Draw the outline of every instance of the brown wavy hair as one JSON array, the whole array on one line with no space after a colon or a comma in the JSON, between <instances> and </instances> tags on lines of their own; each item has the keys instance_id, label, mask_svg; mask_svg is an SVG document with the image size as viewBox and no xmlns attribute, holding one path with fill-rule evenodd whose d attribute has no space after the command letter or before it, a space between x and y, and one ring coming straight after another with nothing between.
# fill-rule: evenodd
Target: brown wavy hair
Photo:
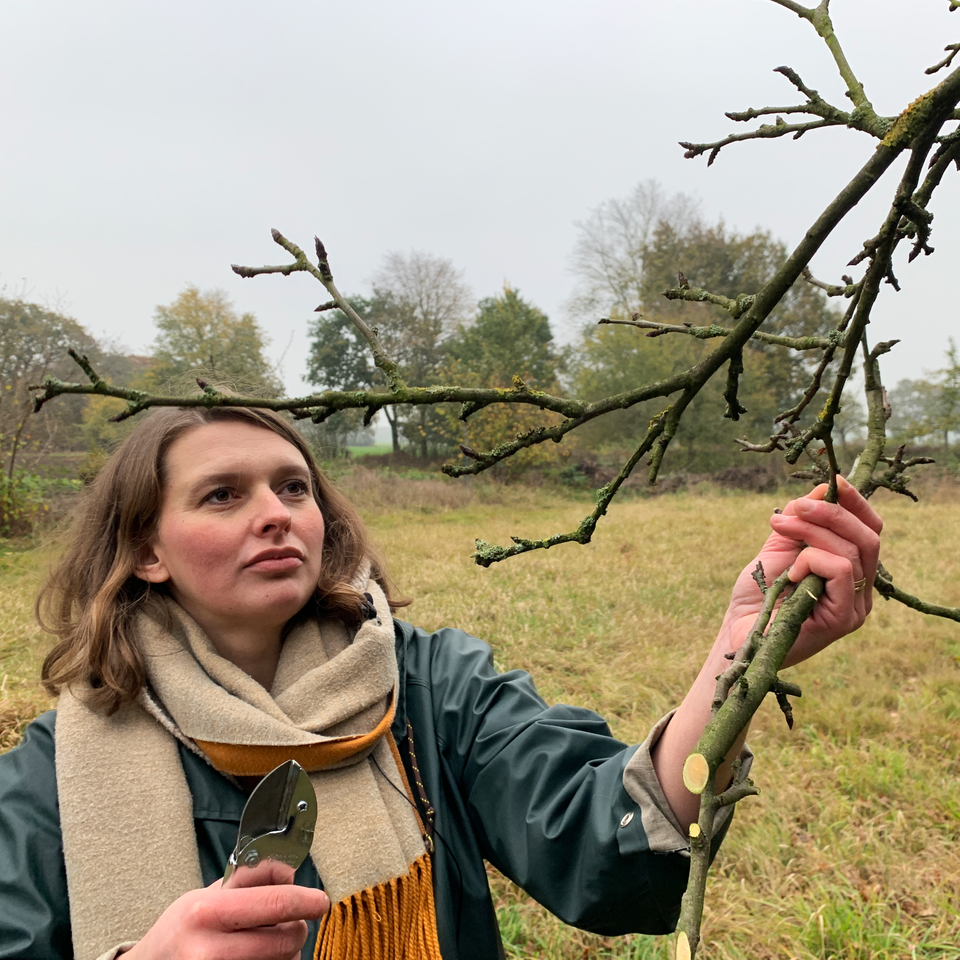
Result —
<instances>
[{"instance_id":1,"label":"brown wavy hair","mask_svg":"<svg viewBox=\"0 0 960 960\"><path fill-rule=\"evenodd\" d=\"M296 447L309 467L314 495L325 522L322 571L314 596L315 610L354 625L363 620L364 594L352 584L365 557L372 561L372 576L384 590L393 609L410 602L393 595L384 560L369 539L364 524L353 505L325 478L303 438L286 419L268 410L239 407L161 408L148 415L105 465L83 497L71 527L67 552L51 573L37 600L37 616L42 626L60 639L44 661L41 677L45 689L54 696L71 683L90 687L86 700L92 708L109 715L135 699L145 684L145 666L133 627L136 614L163 585L150 585L136 576L137 566L155 531L161 509L166 455L171 445L189 429L212 423L239 422L270 430Z\"/></svg>"}]
</instances>

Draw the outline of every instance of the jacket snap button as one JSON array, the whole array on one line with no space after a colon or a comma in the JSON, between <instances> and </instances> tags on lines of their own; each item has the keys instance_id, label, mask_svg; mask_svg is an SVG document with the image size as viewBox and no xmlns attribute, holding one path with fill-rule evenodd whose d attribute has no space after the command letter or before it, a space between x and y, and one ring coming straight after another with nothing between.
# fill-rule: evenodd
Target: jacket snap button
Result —
<instances>
[{"instance_id":1,"label":"jacket snap button","mask_svg":"<svg viewBox=\"0 0 960 960\"><path fill-rule=\"evenodd\" d=\"M620 827L626 827L631 822L634 816L634 812L629 812L624 815L620 821Z\"/></svg>"}]
</instances>

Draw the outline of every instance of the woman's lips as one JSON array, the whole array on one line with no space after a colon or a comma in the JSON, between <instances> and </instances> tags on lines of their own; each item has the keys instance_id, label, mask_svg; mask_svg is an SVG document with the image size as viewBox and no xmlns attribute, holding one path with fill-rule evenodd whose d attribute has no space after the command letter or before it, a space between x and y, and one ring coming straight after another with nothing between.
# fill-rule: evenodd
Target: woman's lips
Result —
<instances>
[{"instance_id":1,"label":"woman's lips","mask_svg":"<svg viewBox=\"0 0 960 960\"><path fill-rule=\"evenodd\" d=\"M302 559L296 556L280 557L266 558L252 562L248 565L247 569L259 572L283 572L292 570L301 566L303 562Z\"/></svg>"},{"instance_id":2,"label":"woman's lips","mask_svg":"<svg viewBox=\"0 0 960 960\"><path fill-rule=\"evenodd\" d=\"M246 568L259 572L284 572L296 569L304 563L303 553L295 547L276 548L263 551L246 564Z\"/></svg>"}]
</instances>

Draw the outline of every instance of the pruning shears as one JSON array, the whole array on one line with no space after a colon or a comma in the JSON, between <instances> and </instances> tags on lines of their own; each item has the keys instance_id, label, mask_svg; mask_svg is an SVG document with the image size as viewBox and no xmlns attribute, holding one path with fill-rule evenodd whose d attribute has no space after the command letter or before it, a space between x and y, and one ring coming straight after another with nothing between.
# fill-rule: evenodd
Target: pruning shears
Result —
<instances>
[{"instance_id":1,"label":"pruning shears","mask_svg":"<svg viewBox=\"0 0 960 960\"><path fill-rule=\"evenodd\" d=\"M304 860L311 846L318 813L315 791L305 771L295 760L289 760L275 768L261 780L249 797L242 813L236 846L229 858L223 879L225 886L238 867L254 867L264 860L273 860L286 864L296 870Z\"/></svg>"}]
</instances>

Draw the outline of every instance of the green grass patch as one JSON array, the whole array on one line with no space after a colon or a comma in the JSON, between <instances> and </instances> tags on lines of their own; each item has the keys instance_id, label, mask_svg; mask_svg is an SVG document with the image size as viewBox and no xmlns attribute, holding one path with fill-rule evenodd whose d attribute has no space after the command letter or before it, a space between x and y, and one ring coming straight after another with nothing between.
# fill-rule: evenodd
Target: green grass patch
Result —
<instances>
[{"instance_id":1,"label":"green grass patch","mask_svg":"<svg viewBox=\"0 0 960 960\"><path fill-rule=\"evenodd\" d=\"M366 446L349 446L346 448L352 458L361 458L367 456L371 456L388 455L393 451L392 444L387 444L377 444Z\"/></svg>"}]
</instances>

